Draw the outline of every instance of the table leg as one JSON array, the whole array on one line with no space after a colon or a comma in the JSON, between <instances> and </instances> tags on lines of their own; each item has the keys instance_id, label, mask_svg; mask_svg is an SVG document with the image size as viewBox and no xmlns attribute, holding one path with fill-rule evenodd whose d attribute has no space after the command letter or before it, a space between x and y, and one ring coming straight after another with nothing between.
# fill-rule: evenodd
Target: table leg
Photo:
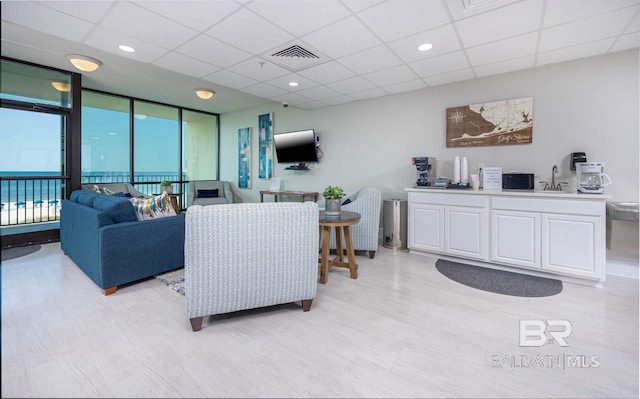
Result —
<instances>
[{"instance_id":1,"label":"table leg","mask_svg":"<svg viewBox=\"0 0 640 399\"><path fill-rule=\"evenodd\" d=\"M343 257L343 251L342 242L341 231L339 226L338 225L335 229L336 250L337 257L336 259L340 262L344 262Z\"/></svg>"},{"instance_id":2,"label":"table leg","mask_svg":"<svg viewBox=\"0 0 640 399\"><path fill-rule=\"evenodd\" d=\"M357 279L358 276L357 271L357 266L355 258L355 254L352 243L349 226L343 226L344 233L347 250L348 261L350 273L350 277L353 279Z\"/></svg>"},{"instance_id":3,"label":"table leg","mask_svg":"<svg viewBox=\"0 0 640 399\"><path fill-rule=\"evenodd\" d=\"M321 262L320 279L320 283L325 284L327 280L328 274L329 264L329 260L330 252L329 254L330 234L330 226L323 226L322 239L322 249Z\"/></svg>"}]
</instances>

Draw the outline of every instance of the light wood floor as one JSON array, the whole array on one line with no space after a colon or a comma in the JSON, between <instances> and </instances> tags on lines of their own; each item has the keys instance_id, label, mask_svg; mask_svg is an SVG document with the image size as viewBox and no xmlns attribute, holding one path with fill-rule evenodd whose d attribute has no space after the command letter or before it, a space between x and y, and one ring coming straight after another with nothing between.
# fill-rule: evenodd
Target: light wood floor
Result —
<instances>
[{"instance_id":1,"label":"light wood floor","mask_svg":"<svg viewBox=\"0 0 640 399\"><path fill-rule=\"evenodd\" d=\"M310 312L303 313L299 303L208 318L200 332L192 332L184 311L184 298L152 278L120 289L108 298L53 243L44 245L40 252L2 263L2 397L380 397L638 398L638 280L609 276L603 289L565 283L562 293L548 298L519 298L479 291L448 280L435 269L433 259L380 247L374 260L358 254L359 279L351 280L346 269L331 269L327 285L320 285ZM553 343L537 348L519 347L519 320L570 320L573 330L566 348Z\"/></svg>"}]
</instances>

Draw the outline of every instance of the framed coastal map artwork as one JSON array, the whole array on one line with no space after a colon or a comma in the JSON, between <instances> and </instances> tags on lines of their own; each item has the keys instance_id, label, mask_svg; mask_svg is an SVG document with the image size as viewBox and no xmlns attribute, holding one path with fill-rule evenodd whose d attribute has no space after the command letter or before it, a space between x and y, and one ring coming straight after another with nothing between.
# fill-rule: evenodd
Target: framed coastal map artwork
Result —
<instances>
[{"instance_id":1,"label":"framed coastal map artwork","mask_svg":"<svg viewBox=\"0 0 640 399\"><path fill-rule=\"evenodd\" d=\"M259 155L258 159L259 165L259 179L271 179L273 176L273 124L272 113L259 115L258 119L258 141L259 149L258 147Z\"/></svg>"},{"instance_id":2,"label":"framed coastal map artwork","mask_svg":"<svg viewBox=\"0 0 640 399\"><path fill-rule=\"evenodd\" d=\"M251 128L248 127L238 129L238 159L239 163L238 174L238 188L251 188Z\"/></svg>"},{"instance_id":3,"label":"framed coastal map artwork","mask_svg":"<svg viewBox=\"0 0 640 399\"><path fill-rule=\"evenodd\" d=\"M532 144L533 122L533 97L529 97L446 108L446 147L463 147L523 144Z\"/></svg>"}]
</instances>

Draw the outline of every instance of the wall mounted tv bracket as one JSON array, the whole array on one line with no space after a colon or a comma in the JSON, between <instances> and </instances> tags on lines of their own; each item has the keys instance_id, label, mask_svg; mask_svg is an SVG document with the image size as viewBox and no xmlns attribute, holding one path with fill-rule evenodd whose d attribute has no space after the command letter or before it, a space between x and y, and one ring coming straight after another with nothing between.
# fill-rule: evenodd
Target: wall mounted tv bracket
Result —
<instances>
[{"instance_id":1,"label":"wall mounted tv bracket","mask_svg":"<svg viewBox=\"0 0 640 399\"><path fill-rule=\"evenodd\" d=\"M285 168L285 170L309 170L308 164L304 163L300 163L293 165L291 165Z\"/></svg>"}]
</instances>

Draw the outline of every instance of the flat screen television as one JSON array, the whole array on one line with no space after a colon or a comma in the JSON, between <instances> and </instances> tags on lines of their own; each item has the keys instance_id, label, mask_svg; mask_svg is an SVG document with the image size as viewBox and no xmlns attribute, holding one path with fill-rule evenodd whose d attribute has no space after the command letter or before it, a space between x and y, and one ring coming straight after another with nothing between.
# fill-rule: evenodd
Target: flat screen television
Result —
<instances>
[{"instance_id":1,"label":"flat screen television","mask_svg":"<svg viewBox=\"0 0 640 399\"><path fill-rule=\"evenodd\" d=\"M308 129L274 134L273 139L278 163L289 163L294 164L285 169L302 170L308 169L308 163L314 163L318 162L318 158L316 146L316 138L314 129Z\"/></svg>"}]
</instances>

